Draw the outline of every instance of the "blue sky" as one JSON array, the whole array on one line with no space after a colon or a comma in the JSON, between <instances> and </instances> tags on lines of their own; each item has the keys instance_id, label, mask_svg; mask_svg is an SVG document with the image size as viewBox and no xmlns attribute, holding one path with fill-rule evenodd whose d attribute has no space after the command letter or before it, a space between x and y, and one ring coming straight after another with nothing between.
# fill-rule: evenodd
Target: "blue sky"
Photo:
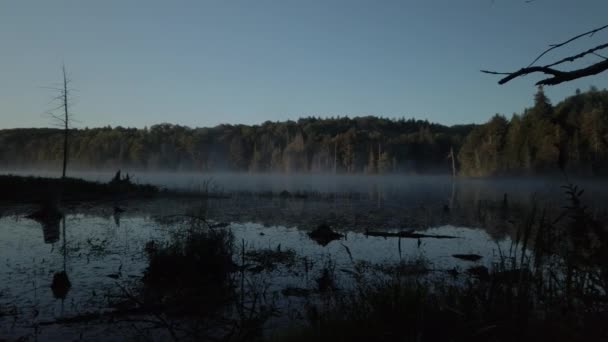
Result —
<instances>
[{"instance_id":1,"label":"blue sky","mask_svg":"<svg viewBox=\"0 0 608 342\"><path fill-rule=\"evenodd\" d=\"M56 1L0 0L0 128L49 126L53 124L44 113L54 105L48 101L55 95L46 88L60 81L62 61L66 64L76 89L74 111L79 127L118 126L141 127L163 122L194 126L211 126L222 123L256 123L310 116L377 115L387 117L414 117L447 124L483 122L496 112L509 116L531 104L536 77L527 77L499 87L496 77L479 73L480 69L512 70L526 65L549 44L607 23L608 0L536 0L528 4L523 0L492 0L334 1L330 0L180 1ZM589 86L608 87L608 73L549 88L545 91L554 102ZM586 38L561 53L567 54L607 40L608 32L602 32L591 38ZM557 52L543 60L547 62L563 55Z\"/></svg>"}]
</instances>

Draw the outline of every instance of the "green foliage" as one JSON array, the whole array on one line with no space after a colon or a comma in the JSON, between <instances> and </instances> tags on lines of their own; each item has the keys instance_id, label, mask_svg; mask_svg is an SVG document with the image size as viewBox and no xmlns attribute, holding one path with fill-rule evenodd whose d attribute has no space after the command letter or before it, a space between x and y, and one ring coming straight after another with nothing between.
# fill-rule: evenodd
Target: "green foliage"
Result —
<instances>
[{"instance_id":1,"label":"green foliage","mask_svg":"<svg viewBox=\"0 0 608 342\"><path fill-rule=\"evenodd\" d=\"M553 107L540 87L534 98L534 106L524 111L523 115L514 115L509 122L502 116L494 116L488 123L474 128L466 138L459 152L459 160L461 167L461 174L471 176L553 173L564 171L568 173L588 176L595 175L603 175L608 168L608 110L608 90L598 91L595 87L584 93L579 92Z\"/></svg>"},{"instance_id":2,"label":"green foliage","mask_svg":"<svg viewBox=\"0 0 608 342\"><path fill-rule=\"evenodd\" d=\"M466 135L471 130L472 125L448 127L423 121L410 119L393 120L368 116L370 117L320 119L312 117L283 122L266 122L261 125L221 125L211 128L192 128L168 124L162 124L143 129L116 127L72 130L70 138L71 165L75 168L88 169L130 169L210 171L275 172L306 172L369 173L407 172L411 173L432 172L449 173L451 163L445 158L451 146L458 148ZM54 165L60 166L62 148L62 134L60 130L50 129L13 129L0 131L0 165L11 168L27 168Z\"/></svg>"}]
</instances>

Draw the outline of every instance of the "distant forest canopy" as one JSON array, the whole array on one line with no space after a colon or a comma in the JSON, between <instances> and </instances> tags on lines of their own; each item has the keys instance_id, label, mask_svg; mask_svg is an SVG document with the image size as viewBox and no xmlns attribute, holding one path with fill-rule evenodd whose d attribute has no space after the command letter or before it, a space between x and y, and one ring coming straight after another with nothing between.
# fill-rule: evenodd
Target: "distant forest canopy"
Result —
<instances>
[{"instance_id":1,"label":"distant forest canopy","mask_svg":"<svg viewBox=\"0 0 608 342\"><path fill-rule=\"evenodd\" d=\"M211 128L192 128L169 124L161 124L142 129L115 127L71 130L69 147L71 169L133 169L186 171L287 172L385 173L394 172L428 172L441 173L450 172L451 162L446 158L451 146L457 149L474 125L448 127L414 119L392 120L368 116L355 118L302 118L297 121L275 122L268 121L260 125L221 125ZM60 165L62 156L62 131L58 129L11 129L0 131L0 165L16 168L27 168L39 166Z\"/></svg>"},{"instance_id":2,"label":"distant forest canopy","mask_svg":"<svg viewBox=\"0 0 608 342\"><path fill-rule=\"evenodd\" d=\"M568 98L555 106L551 105L541 89L536 93L534 106L509 119L497 114L487 124L446 126L413 119L389 119L374 117L303 118L296 121L266 122L261 125L221 125L211 128L192 128L169 124L162 124L142 129L115 127L71 130L69 147L70 169L125 169L174 171L300 172L361 173L452 173L452 163L448 156L453 148L460 174L470 176L529 174L558 172L560 163L571 174L602 175L608 167L608 91L592 89ZM62 129L39 129L14 129L0 130L0 167L8 169L61 166L63 140Z\"/></svg>"},{"instance_id":3,"label":"distant forest canopy","mask_svg":"<svg viewBox=\"0 0 608 342\"><path fill-rule=\"evenodd\" d=\"M500 115L496 115L485 124L475 127L466 138L459 151L458 158L461 174L471 176L538 174L555 173L565 170L568 175L603 176L608 175L608 93L606 89L600 91L594 87L582 94L578 89L576 94L553 106L545 95L541 86L534 97L534 106L524 111L522 115L514 114L510 120Z\"/></svg>"}]
</instances>

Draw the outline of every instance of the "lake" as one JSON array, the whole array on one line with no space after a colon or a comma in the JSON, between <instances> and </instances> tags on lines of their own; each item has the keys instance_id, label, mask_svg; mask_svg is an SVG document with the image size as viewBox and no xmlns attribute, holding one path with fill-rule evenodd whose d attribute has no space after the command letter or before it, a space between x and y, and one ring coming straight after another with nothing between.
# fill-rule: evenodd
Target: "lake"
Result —
<instances>
[{"instance_id":1,"label":"lake","mask_svg":"<svg viewBox=\"0 0 608 342\"><path fill-rule=\"evenodd\" d=\"M61 320L117 310L123 290L140 282L148 264L146 246L151 240L159 243L170 241L176 233L187 230L203 218L210 224L232 232L236 251L233 263L240 264L243 259L242 251L288 251L295 256L288 265L279 262L264 269L249 269L250 278L264 284L268 299L281 313L269 323L281 325L300 308L302 300L285 289L314 289L317 275L329 266L335 273L338 288L348 288L356 265L376 266L423 262L429 278L442 277L449 271L462 273L474 266L490 267L511 251L520 224L535 205L547 210L548 215L557 215L566 199L559 179L452 180L446 177L297 175L179 174L134 174L135 181L153 184L189 193L143 200L122 200L92 203L71 203L63 206L64 219L48 225L25 217L36 209L35 205L4 204L0 208L0 338L36 337L40 340L71 339L104 340L112 336L123 338L135 332L128 321L114 323L86 321L64 324ZM606 183L580 181L586 193L584 198L596 217L605 216ZM54 275L63 270L72 284L64 298L58 298L51 288ZM309 234L323 224L343 236L338 239L321 243L311 238ZM91 180L108 181L113 174L86 172L73 175ZM455 258L455 254L473 254L482 257L476 261ZM410 235L390 236L404 231Z\"/></svg>"}]
</instances>

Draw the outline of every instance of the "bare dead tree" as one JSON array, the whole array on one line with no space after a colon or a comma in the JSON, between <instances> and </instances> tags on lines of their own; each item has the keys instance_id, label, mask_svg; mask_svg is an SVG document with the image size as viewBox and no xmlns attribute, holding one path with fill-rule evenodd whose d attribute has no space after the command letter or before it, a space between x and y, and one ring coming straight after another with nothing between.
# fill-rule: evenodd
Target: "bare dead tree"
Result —
<instances>
[{"instance_id":1,"label":"bare dead tree","mask_svg":"<svg viewBox=\"0 0 608 342\"><path fill-rule=\"evenodd\" d=\"M484 73L496 75L506 75L498 83L502 85L516 78L525 76L535 73L539 73L550 76L537 82L536 85L555 85L566 82L585 77L595 75L608 70L608 57L603 56L599 52L604 49L608 48L608 43L603 43L574 55L562 58L554 62L543 65L535 65L539 60L550 52L573 42L584 37L591 37L595 34L603 30L608 29L608 25L604 25L573 37L563 42L556 44L552 44L532 61L528 66L512 72L501 72L482 70L480 71ZM555 66L561 66L566 63L570 63L590 56L593 56L601 60L585 67L571 70L556 69Z\"/></svg>"},{"instance_id":2,"label":"bare dead tree","mask_svg":"<svg viewBox=\"0 0 608 342\"><path fill-rule=\"evenodd\" d=\"M58 93L57 96L53 98L53 102L59 103L56 107L47 112L47 113L57 125L63 129L64 139L63 150L62 178L66 178L66 172L68 160L68 153L69 147L68 143L69 135L69 131L73 120L69 110L71 103L71 95L72 89L68 87L71 81L68 77L65 64L62 67L62 75L63 79L61 85L57 87L46 87Z\"/></svg>"},{"instance_id":3,"label":"bare dead tree","mask_svg":"<svg viewBox=\"0 0 608 342\"><path fill-rule=\"evenodd\" d=\"M455 162L456 158L454 154L454 151L453 146L450 146L450 151L448 155L447 154L447 159L450 159L451 161L452 174L452 178L455 179L456 177L457 172L456 171L456 167Z\"/></svg>"}]
</instances>

